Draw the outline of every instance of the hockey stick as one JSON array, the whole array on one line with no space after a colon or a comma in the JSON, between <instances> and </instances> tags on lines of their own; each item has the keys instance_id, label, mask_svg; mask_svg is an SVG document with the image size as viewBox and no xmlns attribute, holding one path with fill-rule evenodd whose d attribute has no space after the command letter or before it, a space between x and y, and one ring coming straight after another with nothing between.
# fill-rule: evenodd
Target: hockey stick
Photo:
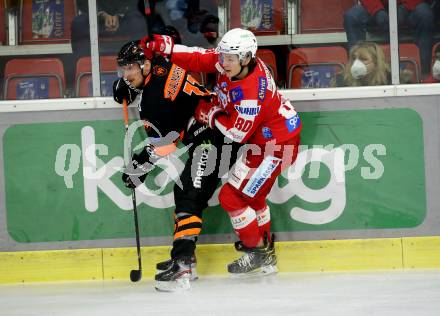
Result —
<instances>
[{"instance_id":1,"label":"hockey stick","mask_svg":"<svg viewBox=\"0 0 440 316\"><path fill-rule=\"evenodd\" d=\"M146 16L147 20L147 26L148 28L147 33L150 39L152 38L153 16L152 18L152 8L149 0L144 0L144 12Z\"/></svg>"},{"instance_id":2,"label":"hockey stick","mask_svg":"<svg viewBox=\"0 0 440 316\"><path fill-rule=\"evenodd\" d=\"M139 229L137 209L136 202L136 197L135 190L136 189L132 188L132 194L131 192L133 207L134 220L135 228L135 232L137 252L138 262L138 270L131 270L130 275L130 281L135 282L141 280L142 276L142 270L141 253L140 244ZM126 99L123 99L124 125L125 123L125 134L127 135L129 125L128 110L127 103ZM131 161L131 149L129 155Z\"/></svg>"}]
</instances>

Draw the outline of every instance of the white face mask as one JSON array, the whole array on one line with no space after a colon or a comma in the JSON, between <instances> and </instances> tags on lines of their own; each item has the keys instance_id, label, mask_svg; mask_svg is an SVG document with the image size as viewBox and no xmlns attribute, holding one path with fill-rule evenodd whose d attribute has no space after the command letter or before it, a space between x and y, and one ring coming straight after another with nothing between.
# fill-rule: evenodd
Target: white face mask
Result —
<instances>
[{"instance_id":1,"label":"white face mask","mask_svg":"<svg viewBox=\"0 0 440 316\"><path fill-rule=\"evenodd\" d=\"M433 66L432 71L433 77L438 80L440 80L440 60L436 60Z\"/></svg>"},{"instance_id":2,"label":"white face mask","mask_svg":"<svg viewBox=\"0 0 440 316\"><path fill-rule=\"evenodd\" d=\"M351 68L351 72L352 76L356 79L359 79L367 75L367 68L365 64L361 61L358 59L356 59L353 64Z\"/></svg>"}]
</instances>

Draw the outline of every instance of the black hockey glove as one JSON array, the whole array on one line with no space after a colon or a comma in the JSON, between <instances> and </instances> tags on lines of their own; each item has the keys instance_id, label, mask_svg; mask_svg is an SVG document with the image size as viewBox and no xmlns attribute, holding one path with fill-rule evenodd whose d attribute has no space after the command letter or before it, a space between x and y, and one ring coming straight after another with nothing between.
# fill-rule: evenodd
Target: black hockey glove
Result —
<instances>
[{"instance_id":1,"label":"black hockey glove","mask_svg":"<svg viewBox=\"0 0 440 316\"><path fill-rule=\"evenodd\" d=\"M155 162L160 158L154 152L154 148L152 145L148 145L138 154L133 154L131 164L128 165L123 172L122 176L122 180L125 184L126 187L134 189L140 185L144 182L147 175L154 167Z\"/></svg>"},{"instance_id":2,"label":"black hockey glove","mask_svg":"<svg viewBox=\"0 0 440 316\"><path fill-rule=\"evenodd\" d=\"M129 87L123 78L121 78L113 82L113 97L115 101L121 104L123 103L123 99L125 98L126 99L128 104L132 103L140 91L139 90L135 90Z\"/></svg>"}]
</instances>

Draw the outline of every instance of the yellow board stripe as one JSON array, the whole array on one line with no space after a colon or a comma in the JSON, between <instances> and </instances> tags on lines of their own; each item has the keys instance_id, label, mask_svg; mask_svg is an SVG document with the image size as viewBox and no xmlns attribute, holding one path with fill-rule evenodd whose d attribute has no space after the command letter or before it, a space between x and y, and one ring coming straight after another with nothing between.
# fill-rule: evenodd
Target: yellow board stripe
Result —
<instances>
[{"instance_id":1,"label":"yellow board stripe","mask_svg":"<svg viewBox=\"0 0 440 316\"><path fill-rule=\"evenodd\" d=\"M28 252L0 252L0 283L24 283L35 282L58 281L97 280L103 280L102 265L102 249L81 249L79 250L36 251Z\"/></svg>"},{"instance_id":2,"label":"yellow board stripe","mask_svg":"<svg viewBox=\"0 0 440 316\"><path fill-rule=\"evenodd\" d=\"M332 271L382 269L397 269L402 268L402 255L401 238L387 238L385 239L340 240L320 241L288 242L281 242L277 245L283 250L278 252L278 267L280 271L295 272Z\"/></svg>"},{"instance_id":3,"label":"yellow board stripe","mask_svg":"<svg viewBox=\"0 0 440 316\"><path fill-rule=\"evenodd\" d=\"M412 269L440 268L440 236L429 237L380 238L374 239L338 240L289 242L276 242L276 251L278 258L278 267L281 272L306 272L329 271ZM137 269L136 248L99 248L93 249L43 251L15 252L0 252L0 284L57 281L100 280L113 280L122 279L129 280L130 269ZM235 251L232 244L197 245L198 271L199 275L226 275L226 265L241 255ZM153 279L156 263L169 258L170 247L166 246L142 247L143 271L144 278Z\"/></svg>"},{"instance_id":4,"label":"yellow board stripe","mask_svg":"<svg viewBox=\"0 0 440 316\"><path fill-rule=\"evenodd\" d=\"M403 252L404 268L409 269L415 269L440 268L440 237L413 237L411 238L403 238Z\"/></svg>"}]
</instances>

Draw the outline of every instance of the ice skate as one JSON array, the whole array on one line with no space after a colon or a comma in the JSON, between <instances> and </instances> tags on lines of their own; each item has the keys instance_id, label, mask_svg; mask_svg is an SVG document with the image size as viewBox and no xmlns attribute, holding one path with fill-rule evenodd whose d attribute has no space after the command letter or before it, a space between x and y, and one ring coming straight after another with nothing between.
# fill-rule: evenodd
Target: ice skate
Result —
<instances>
[{"instance_id":1,"label":"ice skate","mask_svg":"<svg viewBox=\"0 0 440 316\"><path fill-rule=\"evenodd\" d=\"M156 275L170 269L173 263L173 259L169 258L171 259L157 263L156 266L157 272L156 270ZM197 261L195 256L194 255L190 257L191 266L190 264L191 270L190 281L194 281L198 279L197 268Z\"/></svg>"},{"instance_id":2,"label":"ice skate","mask_svg":"<svg viewBox=\"0 0 440 316\"><path fill-rule=\"evenodd\" d=\"M263 247L249 248L245 246L240 242L235 242L235 247L237 251L244 252L244 255L227 266L228 271L232 277L246 277L260 275L267 275L276 273L278 271L276 265L277 261L274 244L274 235L272 235L272 239L269 243L265 237L265 244Z\"/></svg>"},{"instance_id":3,"label":"ice skate","mask_svg":"<svg viewBox=\"0 0 440 316\"><path fill-rule=\"evenodd\" d=\"M170 264L168 269L159 273L155 275L156 284L155 286L156 290L166 292L185 291L190 289L191 267L191 258L187 259L175 259L171 260Z\"/></svg>"}]
</instances>

